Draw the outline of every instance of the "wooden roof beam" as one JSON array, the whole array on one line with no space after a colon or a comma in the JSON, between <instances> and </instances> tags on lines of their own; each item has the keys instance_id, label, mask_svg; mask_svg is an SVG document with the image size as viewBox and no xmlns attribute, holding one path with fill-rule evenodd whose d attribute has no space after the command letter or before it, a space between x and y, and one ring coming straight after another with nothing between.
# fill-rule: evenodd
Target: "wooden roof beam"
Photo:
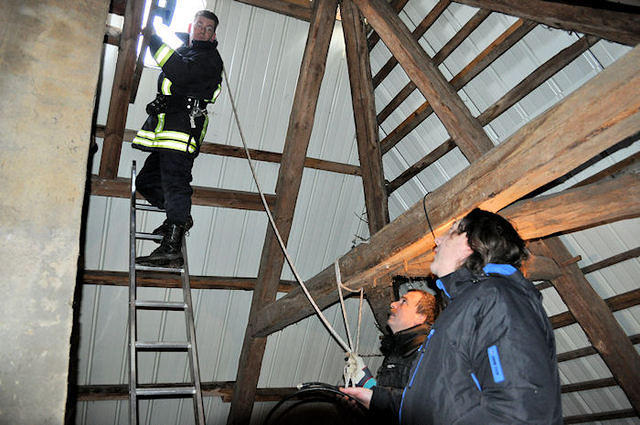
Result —
<instances>
[{"instance_id":1,"label":"wooden roof beam","mask_svg":"<svg viewBox=\"0 0 640 425\"><path fill-rule=\"evenodd\" d=\"M603 412L592 413L577 415L563 417L563 421L564 425L584 423L590 423L600 421L605 421L609 420L626 418L630 418L638 416L634 409L624 409L622 410Z\"/></svg>"},{"instance_id":2,"label":"wooden roof beam","mask_svg":"<svg viewBox=\"0 0 640 425\"><path fill-rule=\"evenodd\" d=\"M206 276L190 276L191 289L210 289L233 290L253 290L258 278L244 277ZM98 270L84 270L82 276L82 284L87 285L129 286L129 276L128 272ZM182 282L180 276L164 273L138 271L136 274L138 287L182 288ZM294 281L281 280L278 288L278 292L288 292L298 284Z\"/></svg>"},{"instance_id":3,"label":"wooden roof beam","mask_svg":"<svg viewBox=\"0 0 640 425\"><path fill-rule=\"evenodd\" d=\"M477 118L481 125L485 126L498 116L523 98L533 90L558 72L598 41L595 37L588 36L582 38L555 55L503 96L486 110ZM410 180L423 170L446 154L456 146L449 139L440 146L413 165L390 183L387 188L390 193Z\"/></svg>"},{"instance_id":4,"label":"wooden roof beam","mask_svg":"<svg viewBox=\"0 0 640 425\"><path fill-rule=\"evenodd\" d=\"M273 214L276 225L285 244L288 240L300 186L306 152L311 134L319 92L325 69L328 50L333 30L337 8L337 0L316 0L313 4L313 11L294 98L276 188L277 199ZM258 312L266 305L275 300L284 260L283 254L272 229L268 226L265 238L258 274L258 280L253 294L246 331L240 356L237 378L227 424L243 425L250 422L267 337L253 337L253 331Z\"/></svg>"},{"instance_id":5,"label":"wooden roof beam","mask_svg":"<svg viewBox=\"0 0 640 425\"><path fill-rule=\"evenodd\" d=\"M353 0L361 12L380 36L401 65L409 77L428 101L454 141L470 162L480 157L482 153L492 148L493 144L477 121L473 117L454 89L444 77L410 33L405 25L384 0Z\"/></svg>"},{"instance_id":6,"label":"wooden roof beam","mask_svg":"<svg viewBox=\"0 0 640 425\"><path fill-rule=\"evenodd\" d=\"M518 20L505 31L454 77L450 82L451 85L455 91L459 90L515 44L527 34L535 27L534 23L528 21ZM426 101L381 141L381 148L383 153L387 152L429 116L434 111L428 100ZM407 95L402 99L397 96L392 101L394 104L393 109L408 97L415 86L409 91L403 90L399 93ZM378 123L381 124L379 113ZM413 83L409 83L406 87Z\"/></svg>"},{"instance_id":7,"label":"wooden roof beam","mask_svg":"<svg viewBox=\"0 0 640 425\"><path fill-rule=\"evenodd\" d=\"M455 0L460 3L475 7L484 8L510 15L532 20L555 28L588 34L627 45L634 46L640 42L640 7L623 5L610 2L581 2L577 4L569 4L564 2L543 0L529 0L525 2L517 0Z\"/></svg>"},{"instance_id":8,"label":"wooden roof beam","mask_svg":"<svg viewBox=\"0 0 640 425\"><path fill-rule=\"evenodd\" d=\"M574 350L558 354L558 362L562 362L584 357L592 355L598 354L597 350L591 346ZM629 337L631 343L635 345L636 344L640 344L640 334L636 334Z\"/></svg>"},{"instance_id":9,"label":"wooden roof beam","mask_svg":"<svg viewBox=\"0 0 640 425\"><path fill-rule=\"evenodd\" d=\"M360 166L307 157L304 162L304 167L350 175L361 176ZM246 154L243 147L207 142L203 142L200 149L200 153L209 154L227 157L241 158L246 159ZM253 149L249 149L252 160L276 163L280 164L282 160L282 154L276 152ZM124 141L130 141L135 137L136 131L134 130L126 129L124 133ZM104 126L96 125L95 137L104 138Z\"/></svg>"},{"instance_id":10,"label":"wooden roof beam","mask_svg":"<svg viewBox=\"0 0 640 425\"><path fill-rule=\"evenodd\" d=\"M426 203L429 207L429 216L436 233L444 232L456 218L462 216L475 207L498 211L539 187L567 173L620 141L640 134L640 74L636 71L640 66L640 48L636 48L547 111L524 126L507 140L494 148L476 163L465 169L427 196ZM433 237L426 226L422 202L418 202L371 238L370 243L357 246L339 259L343 282L351 288L366 286L368 279L429 250L433 245ZM307 302L298 290L293 290L286 296L264 308L254 329L257 335L267 335L312 314ZM337 301L333 267L328 267L306 282L322 309Z\"/></svg>"},{"instance_id":11,"label":"wooden roof beam","mask_svg":"<svg viewBox=\"0 0 640 425\"><path fill-rule=\"evenodd\" d=\"M198 205L248 210L263 211L264 209L258 193L194 186L193 188L192 205ZM93 174L91 182L91 195L124 198L130 198L131 194L130 189L130 178L105 179ZM264 196L271 207L275 204L275 195L267 194Z\"/></svg>"},{"instance_id":12,"label":"wooden roof beam","mask_svg":"<svg viewBox=\"0 0 640 425\"><path fill-rule=\"evenodd\" d=\"M640 356L631 343L628 337L612 313L608 305L596 292L575 263L571 263L561 267L563 274L551 282L573 316L577 320L593 346L598 352L608 367L617 382L625 393L636 413L640 415ZM542 240L532 247L532 251L555 259L557 263L562 264L569 260L572 256L559 238L555 237ZM636 304L640 289L635 291Z\"/></svg>"},{"instance_id":13,"label":"wooden roof beam","mask_svg":"<svg viewBox=\"0 0 640 425\"><path fill-rule=\"evenodd\" d=\"M343 0L340 5L352 101L360 166L361 166L366 210L368 219L369 235L374 234L389 222L389 217L387 195L384 183L384 178L375 111L375 103L369 58L363 21L359 12L351 0Z\"/></svg>"},{"instance_id":14,"label":"wooden roof beam","mask_svg":"<svg viewBox=\"0 0 640 425\"><path fill-rule=\"evenodd\" d=\"M372 31L367 40L368 51L371 51L380 40L379 35L374 31ZM408 2L408 0L391 0L390 4L394 11L399 14L400 12Z\"/></svg>"},{"instance_id":15,"label":"wooden roof beam","mask_svg":"<svg viewBox=\"0 0 640 425\"><path fill-rule=\"evenodd\" d=\"M450 0L440 0L428 13L425 17L416 27L411 34L416 41L420 39L433 24L441 15L451 2ZM395 67L399 63L393 55L381 68L372 80L374 88L378 87L381 83ZM438 63L434 60L436 64Z\"/></svg>"},{"instance_id":16,"label":"wooden roof beam","mask_svg":"<svg viewBox=\"0 0 640 425\"><path fill-rule=\"evenodd\" d=\"M71 390L75 392L78 401L94 401L125 400L129 398L129 389L128 384L116 384L114 385L79 385ZM235 383L234 381L222 381L218 382L202 382L201 385L203 396L208 397L221 397L223 402L230 402L232 399L232 393ZM256 401L278 401L287 396L294 394L297 390L296 388L280 387L272 388L258 388L256 391ZM189 385L181 383L161 383L159 384L145 384L139 386L141 387L177 387Z\"/></svg>"},{"instance_id":17,"label":"wooden roof beam","mask_svg":"<svg viewBox=\"0 0 640 425\"><path fill-rule=\"evenodd\" d=\"M311 18L312 9L310 1L304 0L237 0L235 1L253 6L302 20L309 22Z\"/></svg>"}]
</instances>

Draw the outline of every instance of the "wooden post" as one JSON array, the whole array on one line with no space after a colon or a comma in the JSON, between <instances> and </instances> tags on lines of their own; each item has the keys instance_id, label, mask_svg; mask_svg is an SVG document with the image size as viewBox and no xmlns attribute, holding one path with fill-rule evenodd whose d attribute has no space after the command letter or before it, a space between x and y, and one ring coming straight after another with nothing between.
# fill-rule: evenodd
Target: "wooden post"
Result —
<instances>
[{"instance_id":1,"label":"wooden post","mask_svg":"<svg viewBox=\"0 0 640 425\"><path fill-rule=\"evenodd\" d=\"M117 174L120 158L122 144L128 110L133 74L135 68L137 43L139 33L141 28L144 0L129 0L126 5L123 30L121 35L119 48L105 131L105 135L99 173L100 177L114 179Z\"/></svg>"},{"instance_id":2,"label":"wooden post","mask_svg":"<svg viewBox=\"0 0 640 425\"><path fill-rule=\"evenodd\" d=\"M315 0L314 6L291 113L276 188L276 204L273 214L285 245L289 235L303 171L306 152L311 134L320 86L323 78L328 50L334 24L337 7L337 0ZM253 329L257 313L266 304L274 301L276 296L284 259L282 252L273 230L269 227L266 233L258 275L258 281L253 294L248 323L239 362L238 372L227 424L247 425L250 420L267 337L253 337Z\"/></svg>"},{"instance_id":3,"label":"wooden post","mask_svg":"<svg viewBox=\"0 0 640 425\"><path fill-rule=\"evenodd\" d=\"M351 91L360 165L361 169L370 236L374 234L389 222L389 217L386 191L384 185L384 177L378 135L378 130L375 111L375 103L366 38L360 13L351 0L343 0L340 5Z\"/></svg>"}]
</instances>

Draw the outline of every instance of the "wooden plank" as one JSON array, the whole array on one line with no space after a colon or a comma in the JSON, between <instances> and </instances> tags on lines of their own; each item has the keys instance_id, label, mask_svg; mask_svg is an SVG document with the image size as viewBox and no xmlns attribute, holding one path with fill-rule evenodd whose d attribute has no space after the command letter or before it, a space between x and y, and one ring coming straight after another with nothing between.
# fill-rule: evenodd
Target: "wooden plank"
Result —
<instances>
[{"instance_id":1,"label":"wooden plank","mask_svg":"<svg viewBox=\"0 0 640 425\"><path fill-rule=\"evenodd\" d=\"M507 140L494 148L476 163L461 172L427 196L426 203L429 207L429 217L437 235L443 233L457 217L461 217L475 207L498 211L535 189L565 174L620 141L640 133L640 73L636 72L640 64L640 48L636 48L547 111L524 126ZM359 245L339 259L343 282L353 289L371 284L366 280L428 251L433 245L433 238L425 222L422 202L418 202L371 238L370 243ZM313 313L298 289L261 310L259 322L254 329L256 335L268 335ZM332 267L328 267L306 282L312 294L322 309L337 301Z\"/></svg>"},{"instance_id":2,"label":"wooden plank","mask_svg":"<svg viewBox=\"0 0 640 425\"><path fill-rule=\"evenodd\" d=\"M597 262L585 267L581 268L581 272L584 274L590 273L619 263L630 259L635 258L640 256L640 247L638 247L613 256L612 256L601 261Z\"/></svg>"},{"instance_id":3,"label":"wooden plank","mask_svg":"<svg viewBox=\"0 0 640 425\"><path fill-rule=\"evenodd\" d=\"M527 21L519 20L514 23L486 48L473 60L458 73L450 82L454 89L459 90L515 44L527 34L535 27L534 23ZM430 115L433 111L428 101L427 101L402 122L398 127L391 132L381 141L381 145L383 153L387 152L404 137L408 134ZM398 102L403 100L397 99Z\"/></svg>"},{"instance_id":4,"label":"wooden plank","mask_svg":"<svg viewBox=\"0 0 640 425\"><path fill-rule=\"evenodd\" d=\"M367 40L368 48L370 52L380 40L379 35L373 30ZM393 9L398 13L402 10L408 1L409 0L392 0L390 4Z\"/></svg>"},{"instance_id":5,"label":"wooden plank","mask_svg":"<svg viewBox=\"0 0 640 425\"><path fill-rule=\"evenodd\" d=\"M311 18L311 2L307 2L306 0L299 1L291 0L236 0L236 1L267 10L302 20L307 21L308 22Z\"/></svg>"},{"instance_id":6,"label":"wooden plank","mask_svg":"<svg viewBox=\"0 0 640 425\"><path fill-rule=\"evenodd\" d=\"M99 172L100 177L112 179L116 177L118 168L127 115L133 75L136 61L136 53L138 37L141 26L144 4L144 0L127 0L123 27L120 42L109 106Z\"/></svg>"},{"instance_id":7,"label":"wooden plank","mask_svg":"<svg viewBox=\"0 0 640 425\"><path fill-rule=\"evenodd\" d=\"M634 217L640 216L640 174L626 174L614 179L604 180L600 182L567 190L554 194L541 196L520 201L500 211L500 213L516 224L518 232L525 240L561 232L568 232ZM603 204L608 207L602 209Z\"/></svg>"},{"instance_id":8,"label":"wooden plank","mask_svg":"<svg viewBox=\"0 0 640 425\"><path fill-rule=\"evenodd\" d=\"M610 378L605 378L588 381L579 382L570 384L565 384L561 386L561 393L566 393L584 391L594 389L604 388L612 386L618 386L614 378L608 377Z\"/></svg>"},{"instance_id":9,"label":"wooden plank","mask_svg":"<svg viewBox=\"0 0 640 425\"><path fill-rule=\"evenodd\" d=\"M378 134L378 128L375 113L375 102L373 88L371 80L371 71L364 27L360 13L351 0L342 0L340 6L351 92L359 158L362 174L365 202L368 220L369 233L374 234L389 222L389 217L387 195L384 184L384 176Z\"/></svg>"},{"instance_id":10,"label":"wooden plank","mask_svg":"<svg viewBox=\"0 0 640 425\"><path fill-rule=\"evenodd\" d=\"M193 186L192 205L198 205L238 209L248 210L263 211L264 209L258 193L205 187L197 186ZM91 195L125 198L130 198L130 179L126 178L106 179L93 175L91 178ZM267 193L265 197L270 206L275 205L275 196Z\"/></svg>"},{"instance_id":11,"label":"wooden plank","mask_svg":"<svg viewBox=\"0 0 640 425\"><path fill-rule=\"evenodd\" d=\"M598 354L597 350L591 346L586 347L558 354L558 362L562 362L584 357L592 355ZM631 343L635 345L640 343L640 334L636 334L629 337Z\"/></svg>"},{"instance_id":12,"label":"wooden plank","mask_svg":"<svg viewBox=\"0 0 640 425\"><path fill-rule=\"evenodd\" d=\"M625 409L621 410L606 412L591 413L579 415L568 416L563 418L564 425L583 423L590 423L600 421L604 421L616 419L629 418L636 417L639 415L632 409Z\"/></svg>"},{"instance_id":13,"label":"wooden plank","mask_svg":"<svg viewBox=\"0 0 640 425\"><path fill-rule=\"evenodd\" d=\"M640 289L637 289L605 299L604 301L611 312L618 311L633 307L640 304ZM574 324L578 322L570 310L565 312L560 313L550 317L551 324L554 329ZM543 252L544 248L538 248L536 252Z\"/></svg>"},{"instance_id":14,"label":"wooden plank","mask_svg":"<svg viewBox=\"0 0 640 425\"><path fill-rule=\"evenodd\" d=\"M415 40L419 40L446 9L450 3L450 0L440 0L429 12L426 16L418 25L411 34ZM381 83L395 67L398 63L397 59L392 56L382 67L374 77L372 81L374 88L378 87Z\"/></svg>"},{"instance_id":15,"label":"wooden plank","mask_svg":"<svg viewBox=\"0 0 640 425\"><path fill-rule=\"evenodd\" d=\"M574 186L575 187L586 185L602 179L610 177L620 172L632 167L636 167L640 162L640 152L636 152L636 153L593 175L581 181Z\"/></svg>"},{"instance_id":16,"label":"wooden plank","mask_svg":"<svg viewBox=\"0 0 640 425\"><path fill-rule=\"evenodd\" d=\"M451 151L456 147L455 143L449 138L445 142L429 153L402 173L387 185L387 190L389 194L396 190L419 173Z\"/></svg>"},{"instance_id":17,"label":"wooden plank","mask_svg":"<svg viewBox=\"0 0 640 425\"><path fill-rule=\"evenodd\" d=\"M295 94L276 186L277 201L272 213L285 245L289 235L302 176L305 156L311 134L319 92L325 69L328 49L334 25L337 7L337 0L315 0L313 8L313 12ZM253 293L248 322L239 361L237 379L227 423L242 425L249 423L251 415L267 337L253 338L253 329L258 311L267 304L275 300L284 260L282 252L274 233L269 226L266 233L258 274L258 282Z\"/></svg>"},{"instance_id":18,"label":"wooden plank","mask_svg":"<svg viewBox=\"0 0 640 425\"><path fill-rule=\"evenodd\" d=\"M457 2L471 6L488 9L510 15L529 19L553 27L569 31L589 34L620 43L634 46L640 42L640 7L618 4L611 2L580 2L576 4L555 1L531 0L524 2L517 0L456 0Z\"/></svg>"},{"instance_id":19,"label":"wooden plank","mask_svg":"<svg viewBox=\"0 0 640 425\"><path fill-rule=\"evenodd\" d=\"M383 333L388 333L387 321L390 310L390 305L395 299L391 278L384 276L385 282L375 282L378 284L374 287L371 287L366 290L365 296L373 313L378 329Z\"/></svg>"},{"instance_id":20,"label":"wooden plank","mask_svg":"<svg viewBox=\"0 0 640 425\"><path fill-rule=\"evenodd\" d=\"M116 46L119 46L120 42L121 33L121 29L113 26L108 25L106 26L104 43L109 44Z\"/></svg>"},{"instance_id":21,"label":"wooden plank","mask_svg":"<svg viewBox=\"0 0 640 425\"><path fill-rule=\"evenodd\" d=\"M388 48L397 59L409 77L428 101L454 141L469 161L474 161L493 146L480 124L475 120L454 89L445 78L410 33L404 24L384 0L353 0L361 12L384 41Z\"/></svg>"},{"instance_id":22,"label":"wooden plank","mask_svg":"<svg viewBox=\"0 0 640 425\"><path fill-rule=\"evenodd\" d=\"M487 109L481 113L478 119L483 126L489 124L490 122L523 98L574 60L596 43L598 39L590 36L586 36L575 42L571 45L565 48L548 60L513 88Z\"/></svg>"},{"instance_id":23,"label":"wooden plank","mask_svg":"<svg viewBox=\"0 0 640 425\"><path fill-rule=\"evenodd\" d=\"M117 384L113 385L79 385L73 389L77 395L77 401L94 401L125 400L129 398L129 389L127 384ZM203 396L208 397L221 397L223 402L227 402L231 401L233 389L235 382L231 381L222 381L218 382L202 382L201 385ZM272 388L258 388L256 391L256 401L278 401L285 397L295 393L298 388L280 387L274 387ZM157 384L144 384L140 385L141 388L158 387L178 387L188 385L181 383L161 383Z\"/></svg>"},{"instance_id":24,"label":"wooden plank","mask_svg":"<svg viewBox=\"0 0 640 425\"><path fill-rule=\"evenodd\" d=\"M243 277L205 276L190 276L191 289L213 289L236 290L253 290L258 278ZM127 272L96 270L85 270L82 275L82 284L89 285L129 286L129 276ZM182 288L181 278L177 275L173 275L166 273L158 273L140 271L136 273L138 287ZM278 292L288 292L298 285L296 281L281 280L278 288Z\"/></svg>"},{"instance_id":25,"label":"wooden plank","mask_svg":"<svg viewBox=\"0 0 640 425\"><path fill-rule=\"evenodd\" d=\"M360 176L361 174L360 167L356 165L342 163L307 157L304 162L304 167L344 174ZM215 143L203 142L200 149L200 153L217 155L227 157L246 158L246 154L243 147ZM276 163L281 163L282 158L282 154L275 152L253 149L249 149L252 160ZM126 129L124 133L124 141L130 141L137 135L135 130ZM104 138L104 126L97 125L95 132L96 137Z\"/></svg>"},{"instance_id":26,"label":"wooden plank","mask_svg":"<svg viewBox=\"0 0 640 425\"><path fill-rule=\"evenodd\" d=\"M596 292L575 263L560 267L563 272L561 276L553 280L554 287L591 342L607 365L613 376L627 396L633 408L640 414L640 357L624 331L611 312L610 302L605 302ZM536 253L554 258L560 265L572 257L558 237L541 240L534 248ZM627 294L622 294L615 297L618 306L630 306L630 299L634 298L636 303L640 302L640 289Z\"/></svg>"}]
</instances>

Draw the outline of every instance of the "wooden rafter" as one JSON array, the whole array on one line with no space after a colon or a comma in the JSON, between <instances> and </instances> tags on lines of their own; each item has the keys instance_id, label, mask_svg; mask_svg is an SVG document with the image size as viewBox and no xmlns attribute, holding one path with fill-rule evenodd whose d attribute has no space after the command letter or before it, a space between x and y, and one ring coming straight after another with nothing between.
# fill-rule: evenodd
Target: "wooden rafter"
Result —
<instances>
[{"instance_id":1,"label":"wooden rafter","mask_svg":"<svg viewBox=\"0 0 640 425\"><path fill-rule=\"evenodd\" d=\"M277 199L273 214L278 229L285 244L287 243L301 181L305 155L311 134L320 87L324 73L329 45L337 11L337 0L315 0L308 35L295 94L284 147L283 158L279 171L276 187ZM253 330L257 313L267 304L274 301L276 296L284 259L282 252L274 233L269 226L266 233L258 274L258 281L254 290L249 315L249 321L245 334L239 361L239 367L227 424L249 424L252 410L267 337L253 337Z\"/></svg>"},{"instance_id":2,"label":"wooden rafter","mask_svg":"<svg viewBox=\"0 0 640 425\"><path fill-rule=\"evenodd\" d=\"M193 186L192 205L198 205L228 208L260 211L264 209L258 193L205 187L197 186ZM126 178L106 179L93 175L91 182L91 195L125 198L130 198L130 179ZM275 205L275 196L270 194L265 195L267 202L270 206Z\"/></svg>"},{"instance_id":3,"label":"wooden rafter","mask_svg":"<svg viewBox=\"0 0 640 425\"><path fill-rule=\"evenodd\" d=\"M640 64L640 48L636 48L543 114L527 124L507 140L487 153L481 160L469 167L427 196L426 200L432 225L437 233L444 232L455 218L463 215L475 206L494 211L500 210L535 189L567 173L618 142L640 134L640 75L636 72ZM429 250L433 245L433 239L425 224L422 202L419 202L371 238L370 243L357 246L339 259L344 284L353 287L367 287L367 280L395 267L401 268L403 262ZM294 291L261 310L259 326L255 327L256 335L267 335L309 315L310 311L298 290ZM335 284L331 268L327 268L307 281L310 290L322 308L337 302L337 296L333 291Z\"/></svg>"},{"instance_id":4,"label":"wooden rafter","mask_svg":"<svg viewBox=\"0 0 640 425\"><path fill-rule=\"evenodd\" d=\"M120 43L109 107L105 129L105 136L99 174L103 178L115 178L117 174L130 97L132 86L133 73L135 69L137 42L142 20L144 0L129 0L126 4L123 29L120 39Z\"/></svg>"},{"instance_id":5,"label":"wooden rafter","mask_svg":"<svg viewBox=\"0 0 640 425\"><path fill-rule=\"evenodd\" d=\"M459 72L450 82L451 86L457 91L463 87L476 76L533 29L535 24L527 21L519 20L514 23L486 48L472 61ZM388 151L414 129L432 113L433 109L428 100L418 108L397 127L386 136L381 142L381 147L383 154ZM415 85L410 91L403 89L400 94L407 95L401 99L397 96L391 101L398 105L409 96L415 87Z\"/></svg>"},{"instance_id":6,"label":"wooden rafter","mask_svg":"<svg viewBox=\"0 0 640 425\"><path fill-rule=\"evenodd\" d=\"M543 0L529 0L525 2L518 0L456 0L457 2L471 6L488 9L506 14L533 20L540 23L565 30L589 34L620 43L634 46L640 42L640 6L628 6L611 2L577 2L573 4L566 2Z\"/></svg>"},{"instance_id":7,"label":"wooden rafter","mask_svg":"<svg viewBox=\"0 0 640 425\"><path fill-rule=\"evenodd\" d=\"M360 13L351 0L343 0L340 4L351 92L359 158L361 168L369 230L369 234L374 234L389 222L387 195L385 188L381 154L379 145L378 130L375 113L375 103L368 52L364 27Z\"/></svg>"},{"instance_id":8,"label":"wooden rafter","mask_svg":"<svg viewBox=\"0 0 640 425\"><path fill-rule=\"evenodd\" d=\"M451 2L450 0L440 0L429 12L421 22L416 27L411 34L415 40L419 40L448 7ZM393 55L381 68L372 80L374 88L378 87L381 82L385 79L398 63L397 59Z\"/></svg>"},{"instance_id":9,"label":"wooden rafter","mask_svg":"<svg viewBox=\"0 0 640 425\"><path fill-rule=\"evenodd\" d=\"M374 30L370 35L367 40L368 48L370 52L380 40L379 36ZM396 13L400 13L400 12L408 2L408 0L392 0L390 4L393 9Z\"/></svg>"},{"instance_id":10,"label":"wooden rafter","mask_svg":"<svg viewBox=\"0 0 640 425\"><path fill-rule=\"evenodd\" d=\"M474 161L493 146L483 129L473 117L452 86L445 78L413 37L405 25L384 0L353 0L361 12L380 36L407 74L430 104L456 144L469 161Z\"/></svg>"},{"instance_id":11,"label":"wooden rafter","mask_svg":"<svg viewBox=\"0 0 640 425\"><path fill-rule=\"evenodd\" d=\"M304 167L344 174L360 176L361 174L360 167L356 165L348 164L308 157L304 161ZM203 142L200 149L200 154L209 154L227 157L242 158L246 158L246 154L244 148L236 146L207 142ZM281 163L283 154L275 152L253 149L249 149L252 160L276 163ZM135 137L136 131L128 129L124 131L124 140L127 141L131 140ZM96 126L95 137L104 138L104 126Z\"/></svg>"}]
</instances>

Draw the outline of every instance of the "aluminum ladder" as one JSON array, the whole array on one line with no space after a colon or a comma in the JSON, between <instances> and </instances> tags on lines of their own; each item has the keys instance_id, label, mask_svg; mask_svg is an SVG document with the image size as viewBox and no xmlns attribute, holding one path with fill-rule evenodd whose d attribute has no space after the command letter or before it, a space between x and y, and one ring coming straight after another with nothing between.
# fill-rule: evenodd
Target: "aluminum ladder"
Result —
<instances>
[{"instance_id":1,"label":"aluminum ladder","mask_svg":"<svg viewBox=\"0 0 640 425\"><path fill-rule=\"evenodd\" d=\"M183 266L179 268L142 266L135 263L137 240L162 240L161 236L136 231L136 210L164 212L164 210L146 204L136 203L136 162L133 160L131 175L130 237L129 276L129 356L130 366L129 395L130 425L138 425L138 398L159 399L192 397L194 405L194 416L196 425L205 425L205 421L200 378L188 267L186 243L186 237L182 241ZM184 385L175 385L169 386L165 384L139 386L137 376L137 360L139 351L154 352L187 352L191 379L191 383ZM186 329L186 341L182 342L148 341L138 341L137 336L137 310L183 311L185 315ZM148 271L181 274L183 297L183 302L171 302L147 300L141 300L137 298L137 290L136 275L137 271Z\"/></svg>"}]
</instances>

